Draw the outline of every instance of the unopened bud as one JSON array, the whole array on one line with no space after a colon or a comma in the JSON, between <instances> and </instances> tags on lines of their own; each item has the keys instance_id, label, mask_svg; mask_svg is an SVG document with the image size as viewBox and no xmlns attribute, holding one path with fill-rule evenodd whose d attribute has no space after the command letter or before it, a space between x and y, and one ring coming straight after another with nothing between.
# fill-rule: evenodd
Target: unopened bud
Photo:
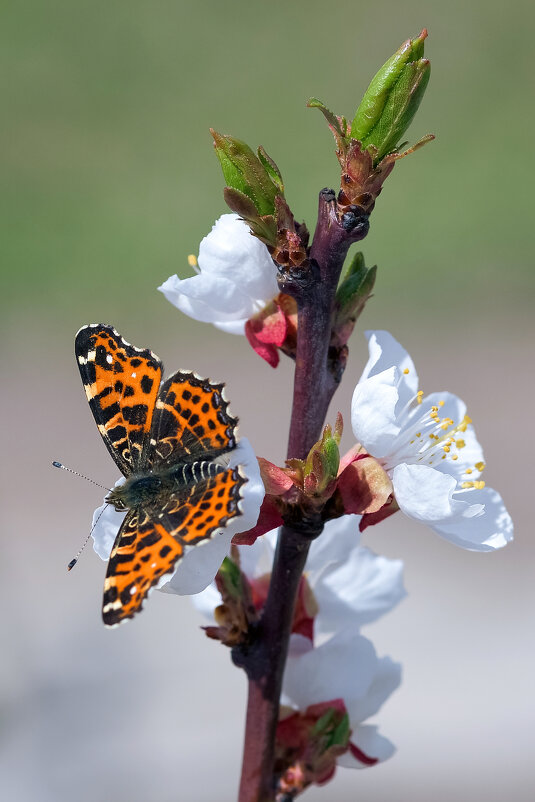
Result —
<instances>
[{"instance_id":1,"label":"unopened bud","mask_svg":"<svg viewBox=\"0 0 535 802\"><path fill-rule=\"evenodd\" d=\"M361 142L363 149L373 146L376 150L374 161L375 165L388 153L395 151L411 123L423 97L430 75L430 62L423 57L425 40L428 31L424 28L419 36L413 40L409 39L394 53L380 69L372 80L361 102L351 125L351 137Z\"/></svg>"},{"instance_id":2,"label":"unopened bud","mask_svg":"<svg viewBox=\"0 0 535 802\"><path fill-rule=\"evenodd\" d=\"M211 129L216 152L219 159L227 186L247 196L253 203L258 216L275 215L275 197L284 191L281 174L276 165L261 147L256 155L247 144L233 137L220 134Z\"/></svg>"}]
</instances>

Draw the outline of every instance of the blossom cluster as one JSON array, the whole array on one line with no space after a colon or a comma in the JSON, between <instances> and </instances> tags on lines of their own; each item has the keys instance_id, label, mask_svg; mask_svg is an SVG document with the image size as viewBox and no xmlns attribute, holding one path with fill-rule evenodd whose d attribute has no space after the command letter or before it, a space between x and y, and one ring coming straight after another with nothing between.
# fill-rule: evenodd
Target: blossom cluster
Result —
<instances>
[{"instance_id":1,"label":"blossom cluster","mask_svg":"<svg viewBox=\"0 0 535 802\"><path fill-rule=\"evenodd\" d=\"M283 684L279 747L293 737L302 717L310 714L310 709L320 705L321 715L328 709L342 708L348 717L350 732L347 742L336 756L336 762L347 767L364 768L386 759L394 752L394 746L371 725L363 723L375 714L400 683L401 667L387 657L378 657L371 641L361 634L361 629L392 609L405 595L402 578L402 562L379 556L359 544L358 516L350 515L327 523L323 532L311 545L299 591ZM239 547L239 564L251 587L255 606L261 611L266 596L277 536L275 530L257 539L253 545ZM210 621L222 600L216 584L212 583L205 591L192 598L195 605ZM306 782L326 780L324 760L317 760L316 772ZM328 775L334 770L334 761L327 764ZM317 716L310 723L317 725ZM313 769L307 760L309 773Z\"/></svg>"},{"instance_id":2,"label":"blossom cluster","mask_svg":"<svg viewBox=\"0 0 535 802\"><path fill-rule=\"evenodd\" d=\"M363 517L362 528L383 519L399 509L409 517L427 524L440 536L469 550L488 551L502 547L512 539L512 522L500 495L480 478L486 463L463 400L447 391L426 395L419 388L418 375L410 355L387 331L368 332L369 359L354 392L351 407L351 423L356 440L355 457L370 456L383 468L390 486L387 501L381 509ZM277 299L276 269L264 244L252 236L246 224L235 215L223 215L200 245L197 276L181 280L172 276L159 288L171 302L188 315L234 333L245 333L248 322ZM225 305L226 292L234 298L233 304ZM342 460L343 467L352 460Z\"/></svg>"},{"instance_id":3,"label":"blossom cluster","mask_svg":"<svg viewBox=\"0 0 535 802\"><path fill-rule=\"evenodd\" d=\"M480 478L486 463L464 403L447 390L426 395L420 388L416 369L407 351L387 331L368 331L369 359L353 393L350 414L355 443L346 455L335 461L336 470L323 487L326 514L322 534L312 542L299 591L283 685L277 743L281 788L291 795L313 782L324 782L331 776L336 764L363 768L384 760L393 753L393 745L367 722L400 683L400 666L387 657L378 657L371 642L361 634L361 628L392 609L404 596L401 562L378 556L359 544L360 532L399 511L410 518L428 525L436 534L458 546L475 551L491 551L505 546L513 537L512 523L501 496ZM297 320L292 300L279 292L276 267L265 244L252 236L246 223L235 214L222 216L200 246L198 259L189 260L197 274L184 280L172 275L159 289L183 313L230 333L246 335L255 351L275 368L281 352L294 356ZM239 567L249 586L258 615L263 609L273 560L277 526L283 522L284 504L304 487L302 475L291 462L283 469L257 458L250 443L242 438L230 455L229 468L239 466L246 479L239 515L202 545L187 549L172 578L166 576L158 588L165 592L193 595L194 603L210 621L222 600L214 578L234 543ZM105 504L95 512L93 534L95 551L107 560L124 514Z\"/></svg>"}]
</instances>

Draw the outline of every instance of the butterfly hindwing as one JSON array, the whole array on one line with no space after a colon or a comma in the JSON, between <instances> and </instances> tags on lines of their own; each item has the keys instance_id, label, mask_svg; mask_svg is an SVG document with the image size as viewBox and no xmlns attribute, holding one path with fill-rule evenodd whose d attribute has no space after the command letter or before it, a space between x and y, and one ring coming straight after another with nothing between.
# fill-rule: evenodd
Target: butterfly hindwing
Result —
<instances>
[{"instance_id":1,"label":"butterfly hindwing","mask_svg":"<svg viewBox=\"0 0 535 802\"><path fill-rule=\"evenodd\" d=\"M152 464L165 463L171 464L191 455L201 458L210 458L235 448L238 419L228 413L228 402L224 395L224 384L213 383L190 372L177 371L162 384L157 401L150 434L151 458Z\"/></svg>"},{"instance_id":2,"label":"butterfly hindwing","mask_svg":"<svg viewBox=\"0 0 535 802\"><path fill-rule=\"evenodd\" d=\"M183 548L180 542L171 536L162 523L154 520L142 510L131 510L127 514L120 528L110 555L105 582L102 614L104 623L108 626L113 626L128 618L133 617L141 608L143 602L150 590L164 576L173 574L176 564L183 554Z\"/></svg>"},{"instance_id":3,"label":"butterfly hindwing","mask_svg":"<svg viewBox=\"0 0 535 802\"><path fill-rule=\"evenodd\" d=\"M112 327L100 323L83 327L76 336L75 351L85 391L98 428L111 455L123 474L127 476L140 467L148 446L150 426L162 375L162 363L149 349L138 349L126 342Z\"/></svg>"},{"instance_id":4,"label":"butterfly hindwing","mask_svg":"<svg viewBox=\"0 0 535 802\"><path fill-rule=\"evenodd\" d=\"M172 494L159 513L158 518L172 537L185 546L194 544L210 539L220 529L226 526L231 519L240 515L241 488L247 480L241 473L239 468L228 468L213 476L208 477L194 486L186 492Z\"/></svg>"}]
</instances>

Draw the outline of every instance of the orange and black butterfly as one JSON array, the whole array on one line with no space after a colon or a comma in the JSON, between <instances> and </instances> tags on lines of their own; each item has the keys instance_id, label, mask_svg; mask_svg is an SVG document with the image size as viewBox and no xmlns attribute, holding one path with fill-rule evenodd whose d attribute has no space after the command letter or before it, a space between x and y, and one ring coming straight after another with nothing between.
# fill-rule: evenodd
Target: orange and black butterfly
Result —
<instances>
[{"instance_id":1,"label":"orange and black butterfly","mask_svg":"<svg viewBox=\"0 0 535 802\"><path fill-rule=\"evenodd\" d=\"M172 575L187 546L207 540L232 519L241 514L241 488L247 480L238 469L229 467L229 452L236 448L237 419L229 414L223 386L189 372L177 371L162 383L163 365L153 352L130 345L112 327L102 324L91 324L80 329L75 340L75 352L86 394L98 428L111 455L126 480L109 493L105 501L126 514L113 545L105 579L102 615L105 625L113 626L137 613L151 588L164 577Z\"/></svg>"}]
</instances>

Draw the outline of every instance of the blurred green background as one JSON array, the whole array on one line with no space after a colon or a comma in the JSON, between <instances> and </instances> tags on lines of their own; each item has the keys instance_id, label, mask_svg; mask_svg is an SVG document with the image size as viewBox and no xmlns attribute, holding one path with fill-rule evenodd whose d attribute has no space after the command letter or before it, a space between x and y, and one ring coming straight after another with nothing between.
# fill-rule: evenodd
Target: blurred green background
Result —
<instances>
[{"instance_id":1,"label":"blurred green background","mask_svg":"<svg viewBox=\"0 0 535 802\"><path fill-rule=\"evenodd\" d=\"M309 792L309 799L447 802L469 800L532 802L535 650L533 643L535 547L531 521L533 430L528 421L535 384L533 362L533 100L535 6L524 2L376 1L215 2L32 0L2 3L0 74L3 117L1 230L4 430L1 591L3 658L0 665L0 782L16 802L228 800L235 798L241 750L245 682L223 649L203 638L188 600L155 594L140 619L110 633L99 622L99 608L104 566L90 550L71 575L64 568L86 533L101 491L49 468L56 458L108 485L117 478L87 408L72 353L74 332L85 322L109 322L138 346L152 346L171 371L182 366L227 381L234 408L258 453L279 462L285 452L292 370L286 362L275 372L259 361L244 340L181 317L155 288L171 274L189 275L186 259L224 209L221 173L211 143L209 126L266 148L282 170L291 208L313 230L319 189L339 182L332 138L319 112L305 108L307 97L317 96L336 112L352 115L371 76L404 39L429 28L426 52L432 63L431 83L408 138L434 132L438 139L397 165L377 203L363 249L368 263L380 265L375 296L364 312L363 327L390 329L412 353L426 391L449 389L464 397L486 450L489 484L501 490L516 522L516 542L498 555L466 554L398 515L366 535L366 543L382 553L406 559L409 599L370 633L378 650L404 662L406 682L376 718L382 732L399 746L399 754L382 768L356 774L344 771L328 789ZM348 415L349 399L366 355L362 337L355 333L345 382L333 406Z\"/></svg>"},{"instance_id":2,"label":"blurred green background","mask_svg":"<svg viewBox=\"0 0 535 802\"><path fill-rule=\"evenodd\" d=\"M409 134L413 141L431 131L438 140L398 166L377 206L365 248L368 259L379 264L378 303L403 316L423 313L438 320L461 307L490 317L497 305L518 307L532 288L532 205L528 175L533 164L532 133L534 117L532 35L535 12L524 2L499 3L377 2L372 5L342 0L332 6L317 0L290 2L63 2L54 0L4 6L2 29L3 146L5 207L1 222L4 259L3 319L19 325L21 310L51 323L57 311L74 328L87 319L112 319L119 327L142 315L148 329L180 325L177 317L153 289L172 272L188 273L185 259L224 208L221 192L223 183L207 129L211 126L255 144L263 144L282 169L292 210L313 229L318 190L339 180L330 134L319 112L304 108L308 97L315 94L337 112L352 115L371 76L403 39L427 26L431 32L425 49L433 64L430 88Z\"/></svg>"}]
</instances>

